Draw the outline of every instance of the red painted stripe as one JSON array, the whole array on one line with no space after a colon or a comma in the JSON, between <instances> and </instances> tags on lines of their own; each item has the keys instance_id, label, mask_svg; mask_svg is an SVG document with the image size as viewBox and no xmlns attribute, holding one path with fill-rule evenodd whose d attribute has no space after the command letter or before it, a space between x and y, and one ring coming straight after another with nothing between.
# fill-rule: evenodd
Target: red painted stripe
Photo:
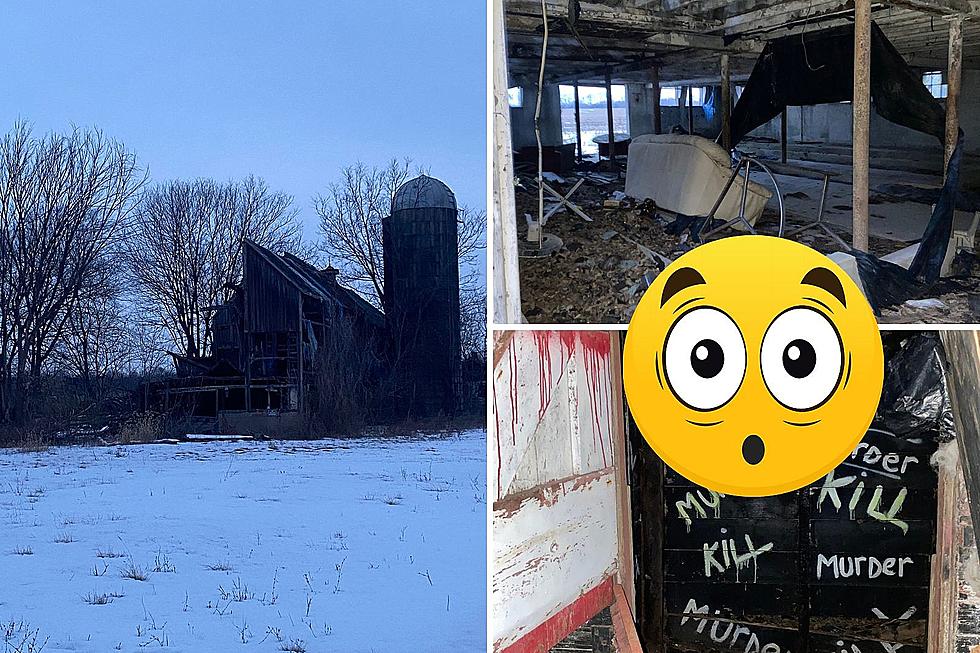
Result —
<instances>
[{"instance_id":1,"label":"red painted stripe","mask_svg":"<svg viewBox=\"0 0 980 653\"><path fill-rule=\"evenodd\" d=\"M500 653L546 653L577 628L589 620L613 602L613 577L608 577L600 584L583 594L571 604L562 609L515 642Z\"/></svg>"}]
</instances>

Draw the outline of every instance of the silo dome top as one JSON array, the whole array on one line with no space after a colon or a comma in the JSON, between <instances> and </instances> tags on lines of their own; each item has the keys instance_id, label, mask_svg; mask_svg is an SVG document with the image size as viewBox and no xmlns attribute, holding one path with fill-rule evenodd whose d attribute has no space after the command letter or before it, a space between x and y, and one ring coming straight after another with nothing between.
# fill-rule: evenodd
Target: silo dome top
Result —
<instances>
[{"instance_id":1,"label":"silo dome top","mask_svg":"<svg viewBox=\"0 0 980 653\"><path fill-rule=\"evenodd\" d=\"M426 175L421 175L406 182L399 187L394 196L392 206L392 213L399 210L421 208L445 208L456 210L457 204L452 190L442 181Z\"/></svg>"}]
</instances>

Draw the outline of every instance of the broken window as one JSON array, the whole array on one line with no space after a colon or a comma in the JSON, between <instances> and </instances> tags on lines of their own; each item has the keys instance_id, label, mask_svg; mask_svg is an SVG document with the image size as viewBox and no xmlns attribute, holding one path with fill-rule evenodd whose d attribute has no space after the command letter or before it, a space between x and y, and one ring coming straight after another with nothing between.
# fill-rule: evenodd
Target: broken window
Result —
<instances>
[{"instance_id":1,"label":"broken window","mask_svg":"<svg viewBox=\"0 0 980 653\"><path fill-rule=\"evenodd\" d=\"M679 103L681 95L682 87L676 86L671 87L662 87L661 91L660 106L679 106Z\"/></svg>"},{"instance_id":2,"label":"broken window","mask_svg":"<svg viewBox=\"0 0 980 653\"><path fill-rule=\"evenodd\" d=\"M691 87L691 102L694 107L700 107L704 106L705 101L706 97L706 89L703 87Z\"/></svg>"},{"instance_id":3,"label":"broken window","mask_svg":"<svg viewBox=\"0 0 980 653\"><path fill-rule=\"evenodd\" d=\"M508 94L509 106L512 108L522 108L524 103L523 96L523 87L512 87L508 89Z\"/></svg>"},{"instance_id":4,"label":"broken window","mask_svg":"<svg viewBox=\"0 0 980 653\"><path fill-rule=\"evenodd\" d=\"M578 86L583 155L594 155L598 153L598 145L592 140L598 136L606 136L608 132L608 117L606 103L606 89L602 86ZM563 143L575 143L577 139L575 112L575 85L559 85ZM629 124L626 89L626 85L612 85L611 91L612 96L614 133L619 134L629 134Z\"/></svg>"},{"instance_id":5,"label":"broken window","mask_svg":"<svg viewBox=\"0 0 980 653\"><path fill-rule=\"evenodd\" d=\"M932 95L936 98L942 99L947 97L948 85L944 79L944 75L942 71L931 71L923 74L922 79L923 83L929 90Z\"/></svg>"}]
</instances>

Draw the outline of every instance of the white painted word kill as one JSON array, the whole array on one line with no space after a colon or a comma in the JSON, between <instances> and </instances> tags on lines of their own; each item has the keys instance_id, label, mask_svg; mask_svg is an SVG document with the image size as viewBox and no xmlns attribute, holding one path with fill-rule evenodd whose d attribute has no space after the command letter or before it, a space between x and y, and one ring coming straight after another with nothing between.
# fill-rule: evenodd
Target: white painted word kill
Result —
<instances>
[{"instance_id":1,"label":"white painted word kill","mask_svg":"<svg viewBox=\"0 0 980 653\"><path fill-rule=\"evenodd\" d=\"M739 580L739 570L747 568L751 563L754 568L754 575L753 582L757 582L758 570L758 556L772 549L774 544L770 542L757 548L753 544L749 534L744 534L745 550L739 553L735 538L724 539L711 544L703 543L704 568L705 576L710 578L713 570L720 574L733 567L735 568L736 580Z\"/></svg>"},{"instance_id":2,"label":"white painted word kill","mask_svg":"<svg viewBox=\"0 0 980 653\"><path fill-rule=\"evenodd\" d=\"M850 476L835 479L833 470L825 478L818 497L817 510L822 512L828 499L838 513L844 504L841 496L846 494L845 489L850 492L847 502L850 519L854 520L855 514L863 508L864 512L873 519L894 525L904 533L908 533L908 524L897 517L908 493L907 487L899 489L887 509L882 509L886 501L884 488L879 485L872 490L867 489L863 480L853 485L858 477Z\"/></svg>"}]
</instances>

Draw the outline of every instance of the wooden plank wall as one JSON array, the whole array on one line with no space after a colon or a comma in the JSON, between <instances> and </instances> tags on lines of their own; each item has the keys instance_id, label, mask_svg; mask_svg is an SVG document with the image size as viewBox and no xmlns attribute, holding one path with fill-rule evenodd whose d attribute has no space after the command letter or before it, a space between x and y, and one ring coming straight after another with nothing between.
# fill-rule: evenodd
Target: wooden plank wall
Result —
<instances>
[{"instance_id":1,"label":"wooden plank wall","mask_svg":"<svg viewBox=\"0 0 980 653\"><path fill-rule=\"evenodd\" d=\"M495 650L504 650L556 616L568 613L568 607L615 576L619 554L617 482L613 434L622 428L623 415L616 408L621 385L609 358L616 348L609 332L521 331L496 336L493 377L493 413L490 442L490 494L493 498L492 636Z\"/></svg>"},{"instance_id":2,"label":"wooden plank wall","mask_svg":"<svg viewBox=\"0 0 980 653\"><path fill-rule=\"evenodd\" d=\"M882 651L925 652L928 621L931 555L935 549L937 476L928 462L937 445L938 433L926 430L904 438L873 426L849 458L819 482L797 492L766 498L744 498L722 495L692 484L668 468L663 468L662 505L638 504L641 515L663 511L662 581L640 569L647 583L663 583L663 612L650 614L658 587L637 588L638 599L646 597L638 616L648 648L661 636L667 650L703 652L741 650L828 653ZM663 634L658 636L657 619L664 620Z\"/></svg>"}]
</instances>

